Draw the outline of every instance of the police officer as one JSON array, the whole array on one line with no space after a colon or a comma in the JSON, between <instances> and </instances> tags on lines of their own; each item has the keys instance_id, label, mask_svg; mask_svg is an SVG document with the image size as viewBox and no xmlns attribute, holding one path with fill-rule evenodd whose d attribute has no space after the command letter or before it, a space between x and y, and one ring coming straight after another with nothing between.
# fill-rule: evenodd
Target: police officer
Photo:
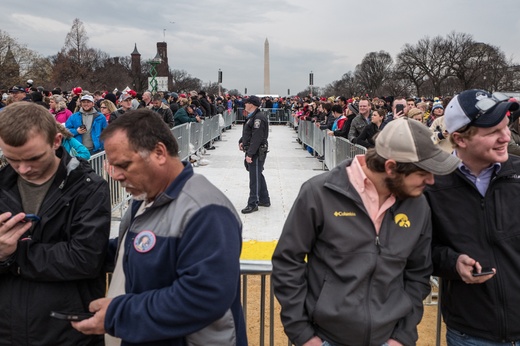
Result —
<instances>
[{"instance_id":1,"label":"police officer","mask_svg":"<svg viewBox=\"0 0 520 346\"><path fill-rule=\"evenodd\" d=\"M263 173L264 165L266 157L268 145L267 139L269 126L267 117L259 109L261 101L257 96L251 96L245 100L245 109L248 115L244 125L242 137L239 141L239 149L245 152L245 168L249 171L250 189L250 193L247 206L241 210L242 213L247 214L258 210L258 206L270 207L270 200L265 179Z\"/></svg>"}]
</instances>

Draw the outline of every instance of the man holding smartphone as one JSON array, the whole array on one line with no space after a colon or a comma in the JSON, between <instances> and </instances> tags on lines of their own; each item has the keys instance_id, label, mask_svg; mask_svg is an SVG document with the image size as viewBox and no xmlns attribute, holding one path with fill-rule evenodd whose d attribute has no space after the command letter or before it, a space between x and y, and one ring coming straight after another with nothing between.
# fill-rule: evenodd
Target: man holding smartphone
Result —
<instances>
[{"instance_id":1,"label":"man holding smartphone","mask_svg":"<svg viewBox=\"0 0 520 346\"><path fill-rule=\"evenodd\" d=\"M86 336L74 330L67 321L63 321L50 317L50 311L87 312L89 301L105 295L105 274L103 267L110 228L111 216L108 183L95 173L88 162L71 157L61 145L62 135L58 130L54 117L42 106L32 103L20 102L7 106L0 114L0 148L9 164L0 170L0 312L0 345L103 345L102 337Z\"/></svg>"},{"instance_id":2,"label":"man holding smartphone","mask_svg":"<svg viewBox=\"0 0 520 346\"><path fill-rule=\"evenodd\" d=\"M83 95L80 100L80 109L69 117L65 125L69 131L73 134L73 136L89 150L91 154L104 150L103 144L100 138L101 133L107 125L106 117L94 108L94 98L90 95Z\"/></svg>"},{"instance_id":3,"label":"man holding smartphone","mask_svg":"<svg viewBox=\"0 0 520 346\"><path fill-rule=\"evenodd\" d=\"M456 156L463 160L458 169L449 175L436 178L436 183L424 192L432 210L433 237L432 242L432 255L434 267L434 274L442 278L441 305L443 317L447 327L446 341L449 346L468 345L520 345L520 315L517 310L520 305L520 278L519 274L520 252L520 214L518 210L520 199L520 157L508 156L507 148L510 138L507 113L518 109L518 103L508 102L508 96L497 92L492 95L485 91L473 89L464 91L454 97L448 105L444 117L445 124Z\"/></svg>"}]
</instances>

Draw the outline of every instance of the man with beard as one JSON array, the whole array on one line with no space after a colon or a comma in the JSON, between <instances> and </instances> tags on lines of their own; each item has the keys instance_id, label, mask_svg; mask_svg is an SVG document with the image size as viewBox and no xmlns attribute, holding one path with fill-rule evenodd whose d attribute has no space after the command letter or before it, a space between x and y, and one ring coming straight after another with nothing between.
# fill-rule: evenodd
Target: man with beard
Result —
<instances>
[{"instance_id":1,"label":"man with beard","mask_svg":"<svg viewBox=\"0 0 520 346\"><path fill-rule=\"evenodd\" d=\"M360 155L341 163L335 168L304 183L289 214L272 260L274 292L281 305L281 317L286 333L293 344L306 346L323 345L415 345L418 338L417 327L423 312L423 300L430 292L429 278L432 271L431 256L431 232L430 209L422 193L426 185L435 183L433 174L445 175L455 170L459 163L457 158L442 150L431 141L432 132L419 122L403 118L388 124L376 138L375 148L369 149L366 155Z\"/></svg>"},{"instance_id":2,"label":"man with beard","mask_svg":"<svg viewBox=\"0 0 520 346\"><path fill-rule=\"evenodd\" d=\"M170 129L174 127L174 117L170 108L170 107L163 103L161 94L155 94L152 98L152 106L150 109L157 113L163 121L167 124Z\"/></svg>"},{"instance_id":3,"label":"man with beard","mask_svg":"<svg viewBox=\"0 0 520 346\"><path fill-rule=\"evenodd\" d=\"M79 111L71 115L65 124L67 128L79 142L83 144L92 154L104 150L103 144L100 138L101 133L107 125L107 122L105 116L94 108L94 98L90 95L83 95L80 100L80 107Z\"/></svg>"},{"instance_id":4,"label":"man with beard","mask_svg":"<svg viewBox=\"0 0 520 346\"><path fill-rule=\"evenodd\" d=\"M119 108L110 114L109 123L110 123L126 112L132 109L132 104L133 100L132 96L128 93L122 93L119 99L119 102L120 108Z\"/></svg>"}]
</instances>

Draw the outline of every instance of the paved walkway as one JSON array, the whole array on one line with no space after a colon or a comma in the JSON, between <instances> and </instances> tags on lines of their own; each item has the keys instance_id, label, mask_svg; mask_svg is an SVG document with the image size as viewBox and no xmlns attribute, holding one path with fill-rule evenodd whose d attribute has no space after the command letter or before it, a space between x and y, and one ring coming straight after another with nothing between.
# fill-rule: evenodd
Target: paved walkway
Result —
<instances>
[{"instance_id":1,"label":"paved walkway","mask_svg":"<svg viewBox=\"0 0 520 346\"><path fill-rule=\"evenodd\" d=\"M323 172L322 164L305 150L296 141L297 135L293 128L282 125L270 125L269 142L269 151L265 165L264 172L271 200L271 207L267 208L260 207L259 211L248 214L241 214L240 210L246 206L249 193L249 183L248 174L243 165L244 153L238 150L238 142L242 132L242 124L237 124L222 134L222 140L214 142L216 149L208 151L201 157L209 162L208 166L195 166L195 172L203 175L227 195L240 215L243 223L243 234L244 246L241 259L269 260L283 225L303 182L314 176ZM115 231L116 223L111 234L115 236Z\"/></svg>"}]
</instances>

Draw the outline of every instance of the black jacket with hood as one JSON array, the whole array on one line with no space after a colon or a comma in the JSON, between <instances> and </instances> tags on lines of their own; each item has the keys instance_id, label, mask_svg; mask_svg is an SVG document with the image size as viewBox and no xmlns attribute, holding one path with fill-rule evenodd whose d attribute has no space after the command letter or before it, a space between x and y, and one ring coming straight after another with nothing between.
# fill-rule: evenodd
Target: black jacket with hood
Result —
<instances>
[{"instance_id":1,"label":"black jacket with hood","mask_svg":"<svg viewBox=\"0 0 520 346\"><path fill-rule=\"evenodd\" d=\"M35 223L29 233L19 239L16 252L10 257L15 261L9 265L3 264L0 271L0 345L103 345L102 336L86 336L73 329L68 321L54 319L49 316L51 311L86 312L91 301L104 296L105 290L105 274L103 267L109 236L111 215L108 183L95 173L88 162L71 157L60 147L56 153L61 159L56 175L41 205L39 213L40 221ZM0 212L18 213L23 211L21 199L17 184L18 174L9 165L0 170Z\"/></svg>"}]
</instances>

